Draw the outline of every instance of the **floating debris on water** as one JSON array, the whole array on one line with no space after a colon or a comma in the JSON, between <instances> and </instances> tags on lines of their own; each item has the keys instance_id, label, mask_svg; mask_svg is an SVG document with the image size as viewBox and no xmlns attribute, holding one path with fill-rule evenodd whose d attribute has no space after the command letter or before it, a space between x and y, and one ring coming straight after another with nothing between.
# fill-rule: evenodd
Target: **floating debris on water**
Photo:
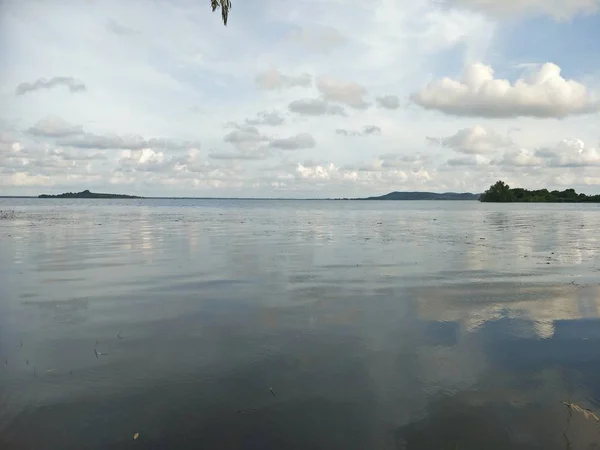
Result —
<instances>
[{"instance_id":1,"label":"floating debris on water","mask_svg":"<svg viewBox=\"0 0 600 450\"><path fill-rule=\"evenodd\" d=\"M586 408L582 408L582 407L576 404L569 401L565 402L565 401L561 402L571 410L573 410L582 413L586 419L592 419L598 422L600 422L600 417L591 410Z\"/></svg>"},{"instance_id":2,"label":"floating debris on water","mask_svg":"<svg viewBox=\"0 0 600 450\"><path fill-rule=\"evenodd\" d=\"M99 346L99 341L96 341L94 349L94 353L97 359L99 359L99 356L105 356L109 354L106 352L100 352L97 350L98 344Z\"/></svg>"}]
</instances>

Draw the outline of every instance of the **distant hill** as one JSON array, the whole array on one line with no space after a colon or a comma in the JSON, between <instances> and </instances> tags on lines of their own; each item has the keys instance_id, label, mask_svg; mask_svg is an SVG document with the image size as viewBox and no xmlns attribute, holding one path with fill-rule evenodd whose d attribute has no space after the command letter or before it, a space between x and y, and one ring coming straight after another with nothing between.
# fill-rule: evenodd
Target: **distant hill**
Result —
<instances>
[{"instance_id":1,"label":"distant hill","mask_svg":"<svg viewBox=\"0 0 600 450\"><path fill-rule=\"evenodd\" d=\"M142 197L119 194L95 193L91 192L88 190L84 190L84 191L76 193L71 192L55 195L42 194L37 197L40 198L75 198L98 199L129 199L144 198Z\"/></svg>"},{"instance_id":2,"label":"distant hill","mask_svg":"<svg viewBox=\"0 0 600 450\"><path fill-rule=\"evenodd\" d=\"M481 194L463 193L454 193L450 192L446 193L418 192L391 192L391 193L376 197L369 197L363 200L478 200Z\"/></svg>"}]
</instances>

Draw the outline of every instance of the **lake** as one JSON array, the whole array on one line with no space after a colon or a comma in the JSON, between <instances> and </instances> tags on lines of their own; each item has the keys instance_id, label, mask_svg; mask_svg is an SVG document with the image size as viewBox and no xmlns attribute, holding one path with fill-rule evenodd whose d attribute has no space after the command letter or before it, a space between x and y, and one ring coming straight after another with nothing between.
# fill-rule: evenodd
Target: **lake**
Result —
<instances>
[{"instance_id":1,"label":"lake","mask_svg":"<svg viewBox=\"0 0 600 450\"><path fill-rule=\"evenodd\" d=\"M189 200L78 200L0 199L0 210L15 210L14 216L0 220L0 449L383 449L434 450L579 449L600 448L600 354L600 206L592 204L483 204L476 202Z\"/></svg>"}]
</instances>

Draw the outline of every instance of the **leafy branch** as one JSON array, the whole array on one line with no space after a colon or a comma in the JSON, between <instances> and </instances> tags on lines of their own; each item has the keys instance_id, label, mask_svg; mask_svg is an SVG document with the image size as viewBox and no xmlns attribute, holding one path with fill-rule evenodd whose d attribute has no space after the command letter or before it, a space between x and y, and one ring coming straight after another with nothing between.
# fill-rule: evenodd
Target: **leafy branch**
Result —
<instances>
[{"instance_id":1,"label":"leafy branch","mask_svg":"<svg viewBox=\"0 0 600 450\"><path fill-rule=\"evenodd\" d=\"M211 0L211 7L213 12L218 8L222 9L221 10L222 19L225 26L227 25L228 18L229 12L232 6L230 0Z\"/></svg>"}]
</instances>

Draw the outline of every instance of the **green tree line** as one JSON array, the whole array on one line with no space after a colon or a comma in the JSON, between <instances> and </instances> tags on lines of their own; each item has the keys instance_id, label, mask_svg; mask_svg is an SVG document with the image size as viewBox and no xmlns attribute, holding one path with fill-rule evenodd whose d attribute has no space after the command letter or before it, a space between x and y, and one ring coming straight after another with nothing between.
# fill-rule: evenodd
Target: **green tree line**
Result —
<instances>
[{"instance_id":1,"label":"green tree line","mask_svg":"<svg viewBox=\"0 0 600 450\"><path fill-rule=\"evenodd\" d=\"M560 203L567 202L571 203L580 202L600 202L600 195L587 195L583 193L578 193L573 189L567 189L563 191L542 189L538 190L529 190L521 188L510 188L510 186L502 181L498 181L481 195L479 200L482 202L545 202Z\"/></svg>"}]
</instances>

